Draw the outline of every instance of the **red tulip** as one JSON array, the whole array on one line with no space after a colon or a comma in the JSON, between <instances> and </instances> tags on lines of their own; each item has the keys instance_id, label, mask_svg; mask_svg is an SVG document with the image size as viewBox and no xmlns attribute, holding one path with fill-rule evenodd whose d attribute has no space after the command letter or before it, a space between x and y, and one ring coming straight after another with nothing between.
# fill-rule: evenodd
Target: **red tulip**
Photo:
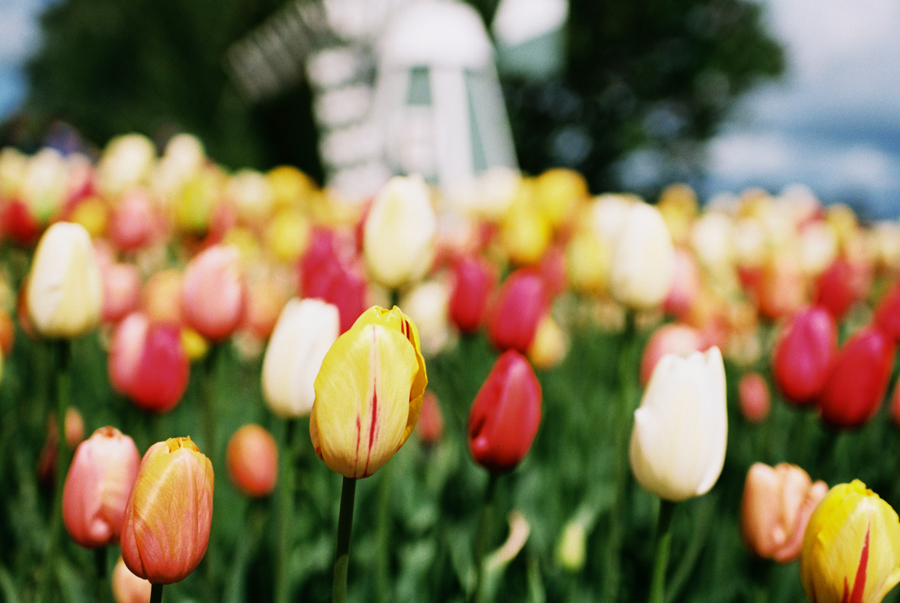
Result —
<instances>
[{"instance_id":1,"label":"red tulip","mask_svg":"<svg viewBox=\"0 0 900 603\"><path fill-rule=\"evenodd\" d=\"M858 280L850 263L844 257L837 257L825 271L820 274L815 283L814 304L826 308L838 323L844 317L852 305L859 297L857 289L854 285L854 279Z\"/></svg>"},{"instance_id":2,"label":"red tulip","mask_svg":"<svg viewBox=\"0 0 900 603\"><path fill-rule=\"evenodd\" d=\"M90 438L80 443L76 451L65 482L62 501L63 519L67 530L75 542L86 549L109 545L119 541L125 507L140 463L140 455L132 439L114 428L108 426L97 429Z\"/></svg>"},{"instance_id":3,"label":"red tulip","mask_svg":"<svg viewBox=\"0 0 900 603\"><path fill-rule=\"evenodd\" d=\"M181 398L187 386L189 374L189 362L183 347L180 328L172 324L152 322L143 313L132 313L118 324L114 332L108 359L108 367L111 383L116 390L132 399L137 405L145 410L157 412L166 412L172 409Z\"/></svg>"},{"instance_id":4,"label":"red tulip","mask_svg":"<svg viewBox=\"0 0 900 603\"><path fill-rule=\"evenodd\" d=\"M789 401L798 404L805 404L813 401L822 390L828 377L831 365L837 352L837 340L836 327L833 317L823 307L811 306L799 312L786 324L773 352L772 362L773 378L778 388Z\"/></svg>"},{"instance_id":5,"label":"red tulip","mask_svg":"<svg viewBox=\"0 0 900 603\"><path fill-rule=\"evenodd\" d=\"M840 350L818 401L818 406L823 420L836 427L849 428L860 426L874 416L880 407L886 391L892 367L895 345L892 339L877 328L866 327L854 334Z\"/></svg>"},{"instance_id":6,"label":"red tulip","mask_svg":"<svg viewBox=\"0 0 900 603\"><path fill-rule=\"evenodd\" d=\"M895 342L900 342L900 281L898 281L880 301L876 309L873 321L881 330L891 336Z\"/></svg>"},{"instance_id":7,"label":"red tulip","mask_svg":"<svg viewBox=\"0 0 900 603\"><path fill-rule=\"evenodd\" d=\"M450 319L459 330L464 333L471 333L480 328L484 320L490 297L499 280L496 268L486 259L480 256L471 255L459 258L453 264L453 272L454 280L448 308Z\"/></svg>"},{"instance_id":8,"label":"red tulip","mask_svg":"<svg viewBox=\"0 0 900 603\"><path fill-rule=\"evenodd\" d=\"M535 335L539 322L549 310L550 302L544 281L540 273L533 269L522 268L507 277L491 307L487 319L487 327L490 340L500 350L513 349L526 353Z\"/></svg>"},{"instance_id":9,"label":"red tulip","mask_svg":"<svg viewBox=\"0 0 900 603\"><path fill-rule=\"evenodd\" d=\"M341 240L335 232L323 229L317 229L313 232L309 246L301 258L298 266L300 274L300 293L302 297L321 299L336 306L339 311L341 333L346 332L367 308L367 283L353 242Z\"/></svg>"},{"instance_id":10,"label":"red tulip","mask_svg":"<svg viewBox=\"0 0 900 603\"><path fill-rule=\"evenodd\" d=\"M513 470L522 460L528 452L536 435L541 419L541 387L528 361L516 350L508 350L500 356L477 394L469 415L468 434L469 448L474 460L492 473L504 473Z\"/></svg>"}]
</instances>

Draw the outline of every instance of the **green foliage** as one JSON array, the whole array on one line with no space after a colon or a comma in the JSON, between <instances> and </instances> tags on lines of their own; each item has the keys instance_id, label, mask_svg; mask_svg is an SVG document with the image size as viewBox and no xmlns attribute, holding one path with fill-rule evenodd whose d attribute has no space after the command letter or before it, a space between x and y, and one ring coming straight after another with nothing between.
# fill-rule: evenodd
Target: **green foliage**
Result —
<instances>
[{"instance_id":1,"label":"green foliage","mask_svg":"<svg viewBox=\"0 0 900 603\"><path fill-rule=\"evenodd\" d=\"M672 173L662 174L666 182L698 168L704 142L710 138L736 99L760 80L780 75L785 64L781 48L763 28L760 5L748 0L608 0L571 0L565 73L553 81L533 82L508 80L503 82L520 164L526 172L537 173L554 166L572 167L585 174L595 192L617 187L612 166L635 148L655 149L668 158ZM301 83L256 106L241 98L225 71L225 50L274 13L284 0L62 0L50 8L42 20L44 44L28 68L32 86L26 110L29 123L45 124L57 118L73 124L99 147L115 135L137 130L162 142L177 130L196 134L206 143L210 156L224 165L268 168L281 163L296 165L320 180L321 174L308 90ZM497 0L471 0L488 23L496 9Z\"/></svg>"}]
</instances>

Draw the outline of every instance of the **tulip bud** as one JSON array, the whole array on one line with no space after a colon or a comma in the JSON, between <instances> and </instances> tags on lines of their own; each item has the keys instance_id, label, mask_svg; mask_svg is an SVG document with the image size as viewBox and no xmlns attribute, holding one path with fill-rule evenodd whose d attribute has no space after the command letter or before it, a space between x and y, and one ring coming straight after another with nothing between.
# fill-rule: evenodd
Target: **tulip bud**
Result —
<instances>
[{"instance_id":1,"label":"tulip bud","mask_svg":"<svg viewBox=\"0 0 900 603\"><path fill-rule=\"evenodd\" d=\"M583 522L576 519L567 523L564 528L556 549L556 558L559 565L568 572L576 573L582 570L585 564L586 556L586 549L587 531Z\"/></svg>"},{"instance_id":2,"label":"tulip bud","mask_svg":"<svg viewBox=\"0 0 900 603\"><path fill-rule=\"evenodd\" d=\"M679 501L704 494L715 484L723 468L727 441L726 387L724 365L719 348L713 347L703 353L696 352L685 358L675 355L665 355L656 366L635 416L635 422L630 445L630 464L636 479L644 488L666 500Z\"/></svg>"},{"instance_id":3,"label":"tulip bud","mask_svg":"<svg viewBox=\"0 0 900 603\"><path fill-rule=\"evenodd\" d=\"M183 275L180 270L172 268L159 271L148 278L141 293L141 308L153 322L182 323L181 293L183 286Z\"/></svg>"},{"instance_id":4,"label":"tulip bud","mask_svg":"<svg viewBox=\"0 0 900 603\"><path fill-rule=\"evenodd\" d=\"M84 227L73 223L59 222L50 226L42 237L36 250L28 280L26 295L27 310L32 326L37 333L49 338L74 338L86 334L99 324L103 305L103 281L89 236Z\"/></svg>"},{"instance_id":5,"label":"tulip bud","mask_svg":"<svg viewBox=\"0 0 900 603\"><path fill-rule=\"evenodd\" d=\"M826 309L816 306L812 306L799 312L788 321L775 345L772 357L772 369L774 382L787 400L797 404L809 403L816 398L823 389L837 351L837 332L834 320Z\"/></svg>"},{"instance_id":6,"label":"tulip bud","mask_svg":"<svg viewBox=\"0 0 900 603\"><path fill-rule=\"evenodd\" d=\"M206 552L211 528L214 478L211 462L188 437L170 439L152 445L144 455L127 504L121 538L121 549L124 562L134 574L156 584L169 584L183 580L197 567Z\"/></svg>"},{"instance_id":7,"label":"tulip bud","mask_svg":"<svg viewBox=\"0 0 900 603\"><path fill-rule=\"evenodd\" d=\"M160 413L169 411L179 402L187 387L189 375L189 363L182 344L181 330L175 325L152 322L142 313L132 313L118 324L114 330L108 358L108 367L111 383L118 392L126 395L142 409Z\"/></svg>"},{"instance_id":8,"label":"tulip bud","mask_svg":"<svg viewBox=\"0 0 900 603\"><path fill-rule=\"evenodd\" d=\"M520 269L507 276L489 310L487 326L488 335L494 346L501 350L514 349L525 354L533 340L539 323L549 310L550 302L543 279L535 269Z\"/></svg>"},{"instance_id":9,"label":"tulip bud","mask_svg":"<svg viewBox=\"0 0 900 603\"><path fill-rule=\"evenodd\" d=\"M615 299L626 306L636 309L648 309L661 305L669 291L674 275L674 249L671 236L661 215L655 207L642 202L635 202L630 205L623 227L617 238L613 248L610 290Z\"/></svg>"},{"instance_id":10,"label":"tulip bud","mask_svg":"<svg viewBox=\"0 0 900 603\"><path fill-rule=\"evenodd\" d=\"M292 298L283 308L268 344L262 366L262 387L265 400L270 411L283 418L306 416L311 412L315 398L314 383L326 354L339 335L339 315L335 305L316 299L300 299Z\"/></svg>"},{"instance_id":11,"label":"tulip bud","mask_svg":"<svg viewBox=\"0 0 900 603\"><path fill-rule=\"evenodd\" d=\"M568 352L569 346L569 340L568 335L551 314L547 313L539 322L533 339L527 351L527 357L533 366L542 370L549 370L560 364Z\"/></svg>"},{"instance_id":12,"label":"tulip bud","mask_svg":"<svg viewBox=\"0 0 900 603\"><path fill-rule=\"evenodd\" d=\"M426 390L423 399L422 407L416 429L422 442L427 445L433 445L440 441L443 435L444 429L444 420L436 394L430 390Z\"/></svg>"},{"instance_id":13,"label":"tulip bud","mask_svg":"<svg viewBox=\"0 0 900 603\"><path fill-rule=\"evenodd\" d=\"M150 599L152 587L150 582L133 574L125 564L120 556L112 572L111 584L114 598L117 603L147 603Z\"/></svg>"},{"instance_id":14,"label":"tulip bud","mask_svg":"<svg viewBox=\"0 0 900 603\"><path fill-rule=\"evenodd\" d=\"M226 451L226 463L230 479L241 492L251 497L261 497L270 494L276 486L278 473L278 450L276 442L270 433L261 426L254 424L247 424L238 429L229 440Z\"/></svg>"},{"instance_id":15,"label":"tulip bud","mask_svg":"<svg viewBox=\"0 0 900 603\"><path fill-rule=\"evenodd\" d=\"M821 273L816 280L814 295L814 303L825 308L830 312L837 322L841 321L854 303L858 300L858 291L853 282L856 276L850 263L844 257L837 257L831 263L828 268Z\"/></svg>"},{"instance_id":16,"label":"tulip bud","mask_svg":"<svg viewBox=\"0 0 900 603\"><path fill-rule=\"evenodd\" d=\"M220 341L230 336L237 328L243 319L246 300L246 288L241 269L239 252L236 248L222 245L215 245L203 251L190 261L185 271L181 298L183 314L185 322L203 336L213 341Z\"/></svg>"},{"instance_id":17,"label":"tulip bud","mask_svg":"<svg viewBox=\"0 0 900 603\"><path fill-rule=\"evenodd\" d=\"M542 394L541 387L528 361L516 350L507 350L498 359L476 396L469 415L468 430L469 449L475 461L492 473L506 473L513 470L523 459L529 450L537 433L541 418L541 406Z\"/></svg>"},{"instance_id":18,"label":"tulip bud","mask_svg":"<svg viewBox=\"0 0 900 603\"><path fill-rule=\"evenodd\" d=\"M92 436L78 445L64 485L62 502L64 523L72 539L82 547L93 548L109 545L119 541L125 507L140 463L140 455L132 439L114 428L107 426L96 430Z\"/></svg>"},{"instance_id":19,"label":"tulip bud","mask_svg":"<svg viewBox=\"0 0 900 603\"><path fill-rule=\"evenodd\" d=\"M385 287L396 288L422 277L430 267L434 252L434 245L437 228L437 222L427 185L421 177L393 177L382 189L375 198L365 223L363 238L363 250L367 269L372 279Z\"/></svg>"},{"instance_id":20,"label":"tulip bud","mask_svg":"<svg viewBox=\"0 0 900 603\"><path fill-rule=\"evenodd\" d=\"M771 403L768 385L764 377L757 372L752 371L743 374L738 384L739 396L739 405L743 416L749 423L758 423L766 419L770 411Z\"/></svg>"},{"instance_id":21,"label":"tulip bud","mask_svg":"<svg viewBox=\"0 0 900 603\"><path fill-rule=\"evenodd\" d=\"M667 323L657 328L649 338L645 346L640 365L640 379L643 386L647 384L661 358L668 354L675 354L685 357L696 351L703 351L706 347L703 335L694 327L679 323Z\"/></svg>"},{"instance_id":22,"label":"tulip bud","mask_svg":"<svg viewBox=\"0 0 900 603\"><path fill-rule=\"evenodd\" d=\"M860 481L854 480L848 484L840 484L831 488L812 515L805 532L800 560L800 576L803 587L810 600L819 603L879 603L900 580L900 521L894 509Z\"/></svg>"},{"instance_id":23,"label":"tulip bud","mask_svg":"<svg viewBox=\"0 0 900 603\"><path fill-rule=\"evenodd\" d=\"M314 384L316 395L310 418L310 436L317 455L333 470L349 478L361 478L370 476L387 462L407 440L417 422L427 381L424 360L421 353L417 328L398 308L388 310L375 306L363 313L350 329L336 340L326 355Z\"/></svg>"},{"instance_id":24,"label":"tulip bud","mask_svg":"<svg viewBox=\"0 0 900 603\"><path fill-rule=\"evenodd\" d=\"M895 342L900 342L900 280L891 287L891 288L881 299L875 311L873 322L883 331L891 336Z\"/></svg>"},{"instance_id":25,"label":"tulip bud","mask_svg":"<svg viewBox=\"0 0 900 603\"><path fill-rule=\"evenodd\" d=\"M102 320L107 323L116 323L138 308L140 301L141 282L139 270L133 264L121 263L112 263L103 267L102 271L103 279L103 299Z\"/></svg>"},{"instance_id":26,"label":"tulip bud","mask_svg":"<svg viewBox=\"0 0 900 603\"><path fill-rule=\"evenodd\" d=\"M588 294L598 294L606 292L611 265L611 253L608 245L591 230L585 230L574 235L568 242L565 255L566 263L566 273L569 286L576 292Z\"/></svg>"},{"instance_id":27,"label":"tulip bud","mask_svg":"<svg viewBox=\"0 0 900 603\"><path fill-rule=\"evenodd\" d=\"M462 333L471 333L477 330L482 324L487 311L489 299L498 281L497 269L486 259L478 256L467 256L457 260L453 264L454 281L449 302L449 313L450 319Z\"/></svg>"},{"instance_id":28,"label":"tulip bud","mask_svg":"<svg viewBox=\"0 0 900 603\"><path fill-rule=\"evenodd\" d=\"M800 467L786 463L777 464L774 468L762 463L754 463L748 472L744 487L741 510L741 533L746 546L756 555L783 563L788 563L798 556L802 548L804 533L811 515L828 490L827 484L822 481L813 482L807 473Z\"/></svg>"},{"instance_id":29,"label":"tulip bud","mask_svg":"<svg viewBox=\"0 0 900 603\"><path fill-rule=\"evenodd\" d=\"M885 395L892 369L895 345L892 339L877 328L867 327L857 332L843 345L834 362L817 404L823 420L836 427L850 428L859 426L871 419L877 412Z\"/></svg>"},{"instance_id":30,"label":"tulip bud","mask_svg":"<svg viewBox=\"0 0 900 603\"><path fill-rule=\"evenodd\" d=\"M349 242L341 239L335 232L320 229L313 232L311 243L299 261L300 292L303 298L318 298L337 306L340 316L340 332L346 332L364 311L367 297L367 283L360 267L358 259Z\"/></svg>"}]
</instances>

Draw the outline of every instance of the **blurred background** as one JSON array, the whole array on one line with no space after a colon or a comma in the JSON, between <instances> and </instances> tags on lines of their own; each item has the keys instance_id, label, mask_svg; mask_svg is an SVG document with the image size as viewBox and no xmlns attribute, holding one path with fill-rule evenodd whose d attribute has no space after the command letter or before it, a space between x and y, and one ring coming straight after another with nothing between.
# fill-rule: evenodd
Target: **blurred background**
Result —
<instances>
[{"instance_id":1,"label":"blurred background","mask_svg":"<svg viewBox=\"0 0 900 603\"><path fill-rule=\"evenodd\" d=\"M677 179L691 183L704 199L757 186L775 192L795 182L809 186L825 203L846 202L865 220L900 216L900 62L900 3L890 0L688 0L570 0L558 45L540 46L544 63L529 71L499 55L498 67L520 168L532 174L557 166L576 168L587 177L592 191L630 190L654 200L661 187ZM100 148L114 135L137 131L148 135L160 146L180 130L200 136L214 160L229 168L296 165L321 182L323 174L311 88L300 63L290 58L266 89L250 89L239 77L240 56L291 6L307 0L0 0L0 143L32 152L43 145ZM497 42L500 0L470 0ZM333 0L323 4L345 22L365 1Z\"/></svg>"}]
</instances>

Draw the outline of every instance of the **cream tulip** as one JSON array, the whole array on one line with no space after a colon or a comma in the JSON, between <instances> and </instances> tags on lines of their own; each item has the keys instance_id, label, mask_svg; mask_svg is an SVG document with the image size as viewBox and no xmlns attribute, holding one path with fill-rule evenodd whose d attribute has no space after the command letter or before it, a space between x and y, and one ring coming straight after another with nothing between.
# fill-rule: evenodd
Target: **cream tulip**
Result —
<instances>
[{"instance_id":1,"label":"cream tulip","mask_svg":"<svg viewBox=\"0 0 900 603\"><path fill-rule=\"evenodd\" d=\"M660 213L654 206L641 202L635 202L630 205L621 231L613 247L612 266L610 277L610 291L616 300L633 309L649 309L660 305L667 296L674 277L674 249L670 233Z\"/></svg>"},{"instance_id":2,"label":"cream tulip","mask_svg":"<svg viewBox=\"0 0 900 603\"><path fill-rule=\"evenodd\" d=\"M28 315L36 332L45 337L70 339L84 335L94 329L100 322L103 303L103 279L88 232L80 224L59 222L49 226L38 244L27 283L26 304Z\"/></svg>"},{"instance_id":3,"label":"cream tulip","mask_svg":"<svg viewBox=\"0 0 900 603\"><path fill-rule=\"evenodd\" d=\"M374 200L365 224L363 238L363 250L367 271L373 280L388 288L396 288L422 277L430 266L434 253L434 245L437 228L437 219L431 203L428 186L421 177L398 177L391 179L381 190Z\"/></svg>"},{"instance_id":4,"label":"cream tulip","mask_svg":"<svg viewBox=\"0 0 900 603\"><path fill-rule=\"evenodd\" d=\"M716 483L724 464L727 436L726 384L723 360L719 348L713 347L703 353L696 352L685 358L675 355L666 355L657 363L639 408L635 413L635 422L630 445L630 462L635 478L646 489L669 501L679 501L704 494Z\"/></svg>"},{"instance_id":5,"label":"cream tulip","mask_svg":"<svg viewBox=\"0 0 900 603\"><path fill-rule=\"evenodd\" d=\"M304 299L292 298L284 307L274 328L265 353L262 369L262 387L265 400L271 411L277 415L286 418L305 416L310 413L315 399L314 382L326 354L339 335L339 313L336 306L318 299Z\"/></svg>"}]
</instances>

